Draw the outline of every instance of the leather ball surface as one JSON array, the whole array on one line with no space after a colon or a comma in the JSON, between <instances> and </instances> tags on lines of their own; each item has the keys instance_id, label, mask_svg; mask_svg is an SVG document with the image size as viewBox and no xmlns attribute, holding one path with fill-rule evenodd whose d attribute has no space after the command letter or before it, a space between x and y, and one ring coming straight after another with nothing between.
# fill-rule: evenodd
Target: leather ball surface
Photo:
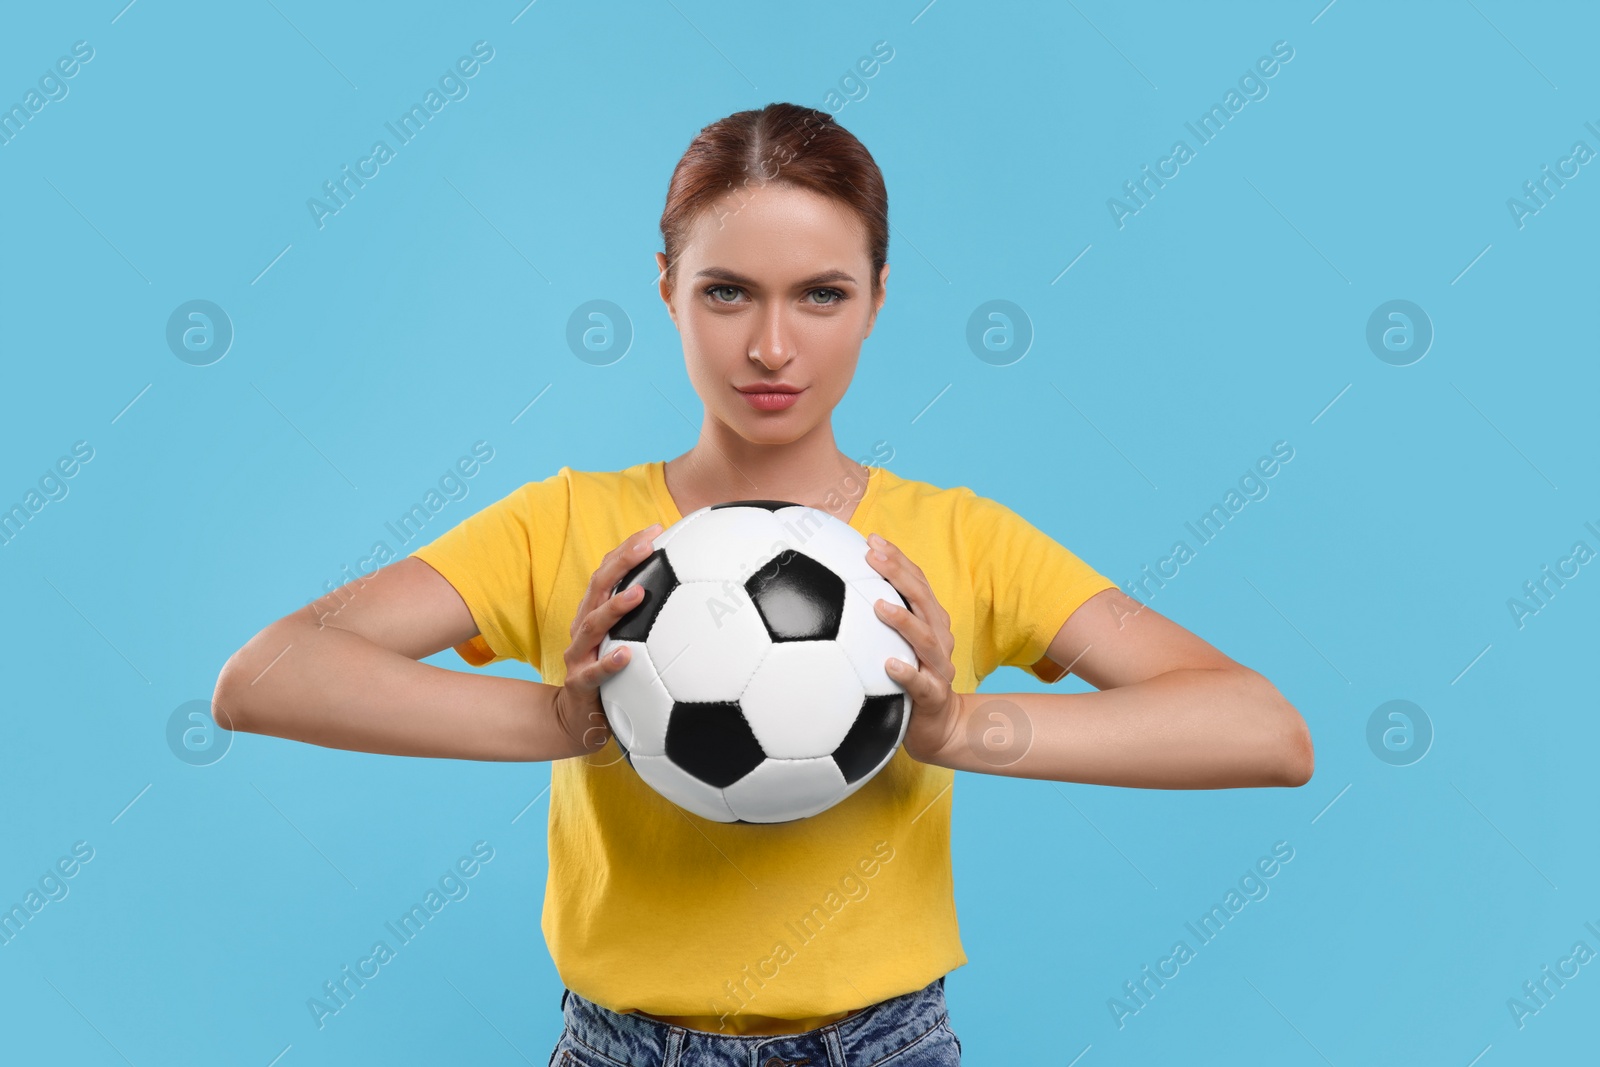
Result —
<instances>
[{"instance_id":1,"label":"leather ball surface","mask_svg":"<svg viewBox=\"0 0 1600 1067\"><path fill-rule=\"evenodd\" d=\"M818 509L780 501L748 500L712 505L685 516L654 538L652 554L629 571L612 591L643 585L644 599L616 622L599 647L601 657L623 644L631 648L629 663L602 683L600 696L610 727L628 762L654 790L689 812L720 822L778 823L816 815L850 796L886 765L903 739L910 715L909 697L883 668L889 656L916 665L915 651L872 607L877 599L906 606L896 589L867 562L868 541L848 524Z\"/></svg>"}]
</instances>

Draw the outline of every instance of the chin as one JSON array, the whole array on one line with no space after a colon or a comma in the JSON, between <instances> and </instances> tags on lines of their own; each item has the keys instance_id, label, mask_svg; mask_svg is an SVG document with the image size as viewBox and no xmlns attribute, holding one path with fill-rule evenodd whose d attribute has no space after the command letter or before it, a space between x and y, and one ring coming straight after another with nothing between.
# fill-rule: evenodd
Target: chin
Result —
<instances>
[{"instance_id":1,"label":"chin","mask_svg":"<svg viewBox=\"0 0 1600 1067\"><path fill-rule=\"evenodd\" d=\"M722 419L725 424L736 431L740 436L753 443L767 445L789 444L804 437L814 426L796 421L785 421L780 425L774 420L755 412L738 412L736 417Z\"/></svg>"},{"instance_id":2,"label":"chin","mask_svg":"<svg viewBox=\"0 0 1600 1067\"><path fill-rule=\"evenodd\" d=\"M779 430L769 427L742 429L740 434L752 443L766 445L785 445L790 444L804 437L811 427L807 427L797 430Z\"/></svg>"}]
</instances>

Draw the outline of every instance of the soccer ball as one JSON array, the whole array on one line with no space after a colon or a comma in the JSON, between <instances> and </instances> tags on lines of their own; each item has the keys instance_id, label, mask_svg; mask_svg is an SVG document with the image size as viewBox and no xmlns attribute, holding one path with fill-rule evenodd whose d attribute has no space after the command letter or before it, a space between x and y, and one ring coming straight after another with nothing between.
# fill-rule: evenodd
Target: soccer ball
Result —
<instances>
[{"instance_id":1,"label":"soccer ball","mask_svg":"<svg viewBox=\"0 0 1600 1067\"><path fill-rule=\"evenodd\" d=\"M915 651L872 607L877 599L905 606L904 598L866 561L867 541L846 523L818 509L782 501L746 500L707 506L684 517L653 539L653 553L626 574L612 592L640 584L644 599L614 624L599 647L601 657L624 644L631 649L627 666L602 681L600 696L611 730L629 763L646 783L675 804L708 820L776 824L816 815L847 798L883 768L903 739L911 711L909 697L883 668L890 655L916 665Z\"/></svg>"}]
</instances>

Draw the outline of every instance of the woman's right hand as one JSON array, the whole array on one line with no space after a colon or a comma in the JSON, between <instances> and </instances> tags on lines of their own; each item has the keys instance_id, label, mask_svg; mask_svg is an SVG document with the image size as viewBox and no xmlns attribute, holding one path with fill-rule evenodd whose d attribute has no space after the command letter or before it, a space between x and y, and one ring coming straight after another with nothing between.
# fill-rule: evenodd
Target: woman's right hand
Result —
<instances>
[{"instance_id":1,"label":"woman's right hand","mask_svg":"<svg viewBox=\"0 0 1600 1067\"><path fill-rule=\"evenodd\" d=\"M623 646L601 661L598 656L598 647L613 625L639 603L641 587L636 585L614 595L610 592L630 570L651 555L653 539L662 528L659 522L636 532L605 556L593 574L570 629L571 641L564 654L566 677L554 700L559 722L574 744L573 755L586 755L599 750L612 735L599 696L602 681L626 667L632 650Z\"/></svg>"}]
</instances>

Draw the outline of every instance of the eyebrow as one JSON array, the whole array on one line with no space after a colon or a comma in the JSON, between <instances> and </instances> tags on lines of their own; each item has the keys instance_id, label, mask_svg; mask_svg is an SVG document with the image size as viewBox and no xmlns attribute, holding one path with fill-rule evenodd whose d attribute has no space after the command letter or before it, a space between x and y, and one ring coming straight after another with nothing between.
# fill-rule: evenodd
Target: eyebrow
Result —
<instances>
[{"instance_id":1,"label":"eyebrow","mask_svg":"<svg viewBox=\"0 0 1600 1067\"><path fill-rule=\"evenodd\" d=\"M706 278L714 278L753 288L760 288L759 282L725 268L713 266L698 271L694 276L695 279ZM807 287L831 282L842 281L856 284L856 278L845 271L834 269L817 274L800 282L798 287Z\"/></svg>"}]
</instances>

